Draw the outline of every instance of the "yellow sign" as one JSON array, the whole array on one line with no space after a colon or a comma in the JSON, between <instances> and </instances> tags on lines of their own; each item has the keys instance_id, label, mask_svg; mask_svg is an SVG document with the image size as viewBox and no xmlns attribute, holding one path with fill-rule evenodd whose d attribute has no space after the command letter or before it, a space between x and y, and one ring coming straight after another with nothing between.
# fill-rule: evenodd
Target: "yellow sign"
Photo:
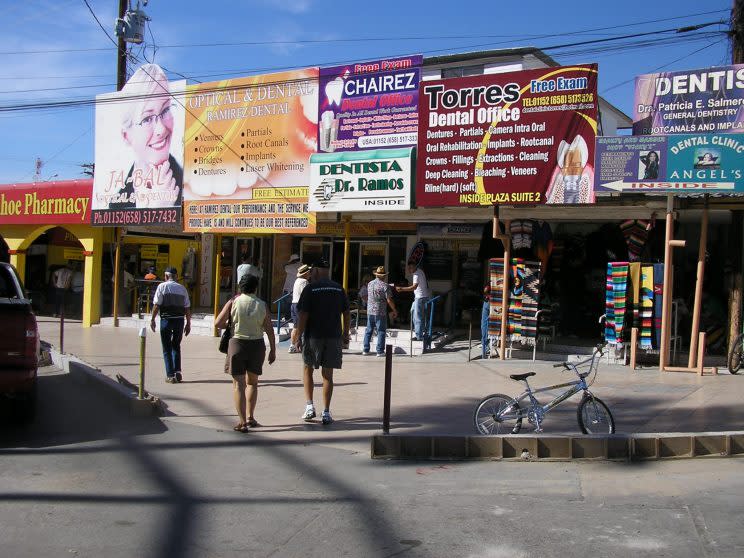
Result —
<instances>
[{"instance_id":1,"label":"yellow sign","mask_svg":"<svg viewBox=\"0 0 744 558\"><path fill-rule=\"evenodd\" d=\"M63 249L63 258L66 260L77 260L81 261L84 260L84 255L82 249L68 248Z\"/></svg>"},{"instance_id":2,"label":"yellow sign","mask_svg":"<svg viewBox=\"0 0 744 558\"><path fill-rule=\"evenodd\" d=\"M318 68L310 68L290 72L254 76L188 86L185 143L184 186L185 215L184 229L188 232L311 233L315 232L315 215L308 212L309 160L317 144Z\"/></svg>"},{"instance_id":3,"label":"yellow sign","mask_svg":"<svg viewBox=\"0 0 744 558\"><path fill-rule=\"evenodd\" d=\"M158 245L141 245L140 250L140 257L143 259L156 259L158 256Z\"/></svg>"}]
</instances>

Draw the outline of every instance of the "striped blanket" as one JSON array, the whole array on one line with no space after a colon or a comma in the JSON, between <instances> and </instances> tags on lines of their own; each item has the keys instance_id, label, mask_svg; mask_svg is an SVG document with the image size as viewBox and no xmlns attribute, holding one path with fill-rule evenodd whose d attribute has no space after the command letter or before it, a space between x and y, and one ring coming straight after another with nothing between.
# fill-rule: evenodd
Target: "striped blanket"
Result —
<instances>
[{"instance_id":1,"label":"striped blanket","mask_svg":"<svg viewBox=\"0 0 744 558\"><path fill-rule=\"evenodd\" d=\"M512 340L527 344L535 344L537 337L537 316L539 295L540 263L513 258L509 267L509 281L510 285L507 324L507 330L508 340ZM489 260L491 294L488 333L489 337L500 340L501 331L503 275L503 258Z\"/></svg>"},{"instance_id":2,"label":"striped blanket","mask_svg":"<svg viewBox=\"0 0 744 558\"><path fill-rule=\"evenodd\" d=\"M628 270L628 262L609 262L607 266L606 297L606 304L605 339L608 344L621 344L623 341L623 333L624 327L627 296Z\"/></svg>"}]
</instances>

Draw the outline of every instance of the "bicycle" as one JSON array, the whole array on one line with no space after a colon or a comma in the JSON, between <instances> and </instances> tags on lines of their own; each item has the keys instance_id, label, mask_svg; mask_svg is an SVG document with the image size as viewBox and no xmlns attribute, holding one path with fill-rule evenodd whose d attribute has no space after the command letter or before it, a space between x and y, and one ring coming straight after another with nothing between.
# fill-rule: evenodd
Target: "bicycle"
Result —
<instances>
[{"instance_id":1,"label":"bicycle","mask_svg":"<svg viewBox=\"0 0 744 558\"><path fill-rule=\"evenodd\" d=\"M546 414L560 404L580 391L585 392L577 408L577 417L580 429L585 434L615 434L615 424L613 416L605 403L591 393L588 389L596 379L599 362L603 354L602 346L598 345L590 358L574 363L565 362L554 365L554 368L562 367L577 374L578 380L532 390L526 378L536 376L535 372L510 375L512 380L525 382L526 390L515 398L500 394L489 395L478 404L474 414L475 429L481 434L488 435L509 433L516 434L521 430L523 418L527 418L530 424L535 425L535 432L542 432L542 424ZM535 398L535 394L564 387L569 388L544 406ZM589 370L582 372L578 369L587 365ZM586 381L591 374L591 380Z\"/></svg>"},{"instance_id":2,"label":"bicycle","mask_svg":"<svg viewBox=\"0 0 744 558\"><path fill-rule=\"evenodd\" d=\"M740 333L737 337L728 355L727 363L730 373L734 375L738 374L739 371L744 363L744 333Z\"/></svg>"}]
</instances>

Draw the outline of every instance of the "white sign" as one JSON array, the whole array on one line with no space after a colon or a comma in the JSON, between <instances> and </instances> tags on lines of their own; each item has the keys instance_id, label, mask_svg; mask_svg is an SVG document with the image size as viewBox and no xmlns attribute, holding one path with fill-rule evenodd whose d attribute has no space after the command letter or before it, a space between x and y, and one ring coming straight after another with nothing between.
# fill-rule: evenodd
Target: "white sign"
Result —
<instances>
[{"instance_id":1,"label":"white sign","mask_svg":"<svg viewBox=\"0 0 744 558\"><path fill-rule=\"evenodd\" d=\"M316 212L375 211L407 210L411 209L411 194L413 187L412 148L312 155L309 197L309 211Z\"/></svg>"}]
</instances>

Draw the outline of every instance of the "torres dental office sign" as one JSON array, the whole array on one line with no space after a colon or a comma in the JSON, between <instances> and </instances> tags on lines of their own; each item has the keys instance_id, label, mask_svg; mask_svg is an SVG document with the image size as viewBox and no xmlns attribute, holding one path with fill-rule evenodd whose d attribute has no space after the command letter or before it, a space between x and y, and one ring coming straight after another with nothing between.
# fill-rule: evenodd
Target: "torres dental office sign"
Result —
<instances>
[{"instance_id":1,"label":"torres dental office sign","mask_svg":"<svg viewBox=\"0 0 744 558\"><path fill-rule=\"evenodd\" d=\"M647 74L636 77L633 128L633 135L659 135L693 133L731 133L744 132L744 64L695 70Z\"/></svg>"},{"instance_id":2,"label":"torres dental office sign","mask_svg":"<svg viewBox=\"0 0 744 558\"><path fill-rule=\"evenodd\" d=\"M697 135L645 136L597 137L597 156L596 189L598 193L620 192L643 193L673 193L677 195L705 194L744 195L744 134L703 134Z\"/></svg>"},{"instance_id":3,"label":"torres dental office sign","mask_svg":"<svg viewBox=\"0 0 744 558\"><path fill-rule=\"evenodd\" d=\"M414 164L411 147L398 149L375 150L334 154L315 154L311 155L309 210L315 212L323 212L399 210L407 210L411 208L411 196Z\"/></svg>"},{"instance_id":4,"label":"torres dental office sign","mask_svg":"<svg viewBox=\"0 0 744 558\"><path fill-rule=\"evenodd\" d=\"M597 65L577 65L425 82L421 85L419 118L418 165L416 187L416 205L421 206L464 206L502 204L570 204L594 202L594 143L597 127Z\"/></svg>"}]
</instances>

